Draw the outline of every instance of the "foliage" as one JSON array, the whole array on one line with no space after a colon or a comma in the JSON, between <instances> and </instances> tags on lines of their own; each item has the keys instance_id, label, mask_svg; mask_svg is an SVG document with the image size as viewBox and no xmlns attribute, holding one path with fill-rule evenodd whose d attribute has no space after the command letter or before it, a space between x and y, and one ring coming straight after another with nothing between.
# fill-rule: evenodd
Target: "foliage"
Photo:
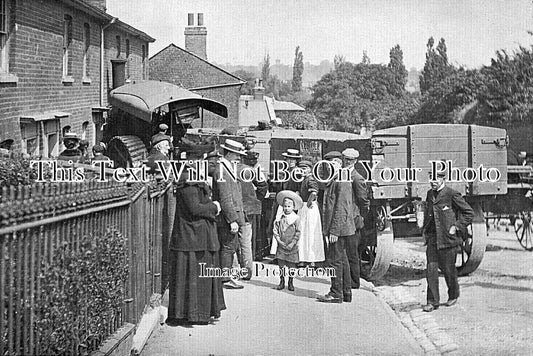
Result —
<instances>
[{"instance_id":1,"label":"foliage","mask_svg":"<svg viewBox=\"0 0 533 356\"><path fill-rule=\"evenodd\" d=\"M37 178L37 172L36 165L30 168L30 158L17 157L13 158L0 158L0 188L5 187L21 185L29 185L35 182ZM44 178L50 178L48 169L46 175Z\"/></svg>"},{"instance_id":2,"label":"foliage","mask_svg":"<svg viewBox=\"0 0 533 356\"><path fill-rule=\"evenodd\" d=\"M533 46L529 48L520 47L518 51L512 56L504 51L498 51L495 59L492 59L490 66L484 67L481 71L486 79L485 86L485 90L481 91L478 98L483 108L483 114L489 122L496 123L508 121L524 121L531 117L533 113ZM483 121L482 117L476 121Z\"/></svg>"},{"instance_id":3,"label":"foliage","mask_svg":"<svg viewBox=\"0 0 533 356\"><path fill-rule=\"evenodd\" d=\"M405 90L405 86L398 85L398 83L405 82L407 74L403 65L401 50L398 45L394 50L390 65L386 66L378 64L354 64L347 62L340 56L335 56L335 70L323 76L313 87L313 95L307 106L311 110L315 113L320 127L341 131L355 132L359 130L361 126L370 126L386 127L405 123L410 121L416 111L419 101L418 97L409 95Z\"/></svg>"},{"instance_id":4,"label":"foliage","mask_svg":"<svg viewBox=\"0 0 533 356\"><path fill-rule=\"evenodd\" d=\"M416 118L416 122L425 123L433 122L438 123L459 123L462 117L459 113L464 106L475 101L479 93L483 92L485 88L484 82L485 78L479 70L467 70L460 68L453 70L453 73L449 75L431 88L424 96L421 106Z\"/></svg>"},{"instance_id":5,"label":"foliage","mask_svg":"<svg viewBox=\"0 0 533 356\"><path fill-rule=\"evenodd\" d=\"M317 122L316 118L312 113L306 112L294 112L287 115L280 113L279 117L281 118L284 125L283 126L290 129L307 130L317 129Z\"/></svg>"},{"instance_id":6,"label":"foliage","mask_svg":"<svg viewBox=\"0 0 533 356\"><path fill-rule=\"evenodd\" d=\"M63 243L55 252L51 263L42 260L42 272L40 276L41 298L36 301L36 319L35 326L41 354L69 354L74 347L78 353L87 354L96 349L107 336L107 326L114 323L122 308L125 294L124 287L127 280L128 270L125 242L125 238L116 230L109 230L104 237L84 237L78 246L68 242Z\"/></svg>"},{"instance_id":7,"label":"foliage","mask_svg":"<svg viewBox=\"0 0 533 356\"><path fill-rule=\"evenodd\" d=\"M436 49L434 49L434 41L433 37L430 37L427 44L426 62L425 63L420 80L420 89L422 94L424 94L430 90L434 86L451 74L453 67L448 63L447 50L444 39L442 37Z\"/></svg>"},{"instance_id":8,"label":"foliage","mask_svg":"<svg viewBox=\"0 0 533 356\"><path fill-rule=\"evenodd\" d=\"M396 92L396 96L404 92L407 82L408 73L405 66L403 62L403 52L398 44L390 50L390 61L388 65L389 70L391 71L394 77L394 82L390 84L394 86L393 92Z\"/></svg>"},{"instance_id":9,"label":"foliage","mask_svg":"<svg viewBox=\"0 0 533 356\"><path fill-rule=\"evenodd\" d=\"M240 91L240 95L251 95L253 94L253 90L255 83L255 77L253 73L248 72L244 70L238 70L232 73L232 74L240 78L244 81L247 82L241 87Z\"/></svg>"},{"instance_id":10,"label":"foliage","mask_svg":"<svg viewBox=\"0 0 533 356\"><path fill-rule=\"evenodd\" d=\"M303 58L303 54L301 51L299 46L297 46L295 52L295 56L293 68L292 90L293 92L297 92L302 90L302 77L304 69Z\"/></svg>"}]
</instances>

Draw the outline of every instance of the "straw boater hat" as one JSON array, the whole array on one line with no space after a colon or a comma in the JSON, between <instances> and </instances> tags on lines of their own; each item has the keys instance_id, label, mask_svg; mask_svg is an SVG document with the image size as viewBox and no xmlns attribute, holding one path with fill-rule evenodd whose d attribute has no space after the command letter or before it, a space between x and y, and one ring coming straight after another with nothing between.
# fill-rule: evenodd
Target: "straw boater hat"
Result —
<instances>
[{"instance_id":1,"label":"straw boater hat","mask_svg":"<svg viewBox=\"0 0 533 356\"><path fill-rule=\"evenodd\" d=\"M241 155L246 155L246 152L244 146L240 143L236 141L230 139L226 139L224 143L225 144L221 144L220 147L228 151L240 154Z\"/></svg>"},{"instance_id":2,"label":"straw boater hat","mask_svg":"<svg viewBox=\"0 0 533 356\"><path fill-rule=\"evenodd\" d=\"M301 159L302 157L303 156L299 154L301 153L296 149L287 149L286 152L282 153L282 157L283 156L287 158L297 159Z\"/></svg>"},{"instance_id":3,"label":"straw boater hat","mask_svg":"<svg viewBox=\"0 0 533 356\"><path fill-rule=\"evenodd\" d=\"M303 202L300 196L294 192L289 190L283 190L278 193L276 197L277 202L280 206L283 205L283 202L285 198L287 198L291 199L294 203L294 210L300 210L303 206Z\"/></svg>"}]
</instances>

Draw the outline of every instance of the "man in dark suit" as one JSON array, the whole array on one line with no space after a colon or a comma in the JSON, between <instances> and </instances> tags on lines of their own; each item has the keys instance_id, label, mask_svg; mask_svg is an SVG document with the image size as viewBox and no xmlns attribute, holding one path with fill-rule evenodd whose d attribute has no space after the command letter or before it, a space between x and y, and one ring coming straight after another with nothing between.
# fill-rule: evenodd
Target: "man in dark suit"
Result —
<instances>
[{"instance_id":1,"label":"man in dark suit","mask_svg":"<svg viewBox=\"0 0 533 356\"><path fill-rule=\"evenodd\" d=\"M343 167L351 169L351 173L352 185L355 226L356 228L355 237L348 240L347 249L348 260L350 265L351 281L351 285L352 289L358 289L360 286L360 268L359 247L361 240L361 231L364 226L364 217L366 217L369 211L370 203L367 194L367 189L365 179L359 174L355 168L359 155L358 151L352 148L347 148L342 153Z\"/></svg>"},{"instance_id":2,"label":"man in dark suit","mask_svg":"<svg viewBox=\"0 0 533 356\"><path fill-rule=\"evenodd\" d=\"M445 185L445 173L437 173L437 177L430 177L431 189L427 192L426 205L422 233L426 240L427 247L426 251L427 263L426 277L427 281L427 304L422 309L427 312L431 312L440 306L438 271L439 267L443 273L448 289L448 301L443 305L452 306L456 303L459 296L459 287L455 263L457 254L457 248L462 242L458 232L466 233L467 226L471 224L474 213L472 208L463 198L459 192Z\"/></svg>"},{"instance_id":3,"label":"man in dark suit","mask_svg":"<svg viewBox=\"0 0 533 356\"><path fill-rule=\"evenodd\" d=\"M329 264L335 271L335 277L331 277L331 287L329 293L323 296L317 297L320 302L334 303L351 302L352 298L350 268L346 251L346 247L349 239L354 239L356 230L355 225L352 186L351 182L347 181L342 181L339 176L339 171L342 165L342 153L335 151L327 153L324 157L331 162L330 168L334 170L333 178L326 185L323 201L322 222L323 233L329 243L327 250L327 260Z\"/></svg>"},{"instance_id":4,"label":"man in dark suit","mask_svg":"<svg viewBox=\"0 0 533 356\"><path fill-rule=\"evenodd\" d=\"M239 229L245 225L242 191L241 185L237 179L233 179L229 173L223 168L220 175L220 165L217 165L213 179L213 199L220 202L222 212L217 218L217 231L221 246L220 255L220 261L222 269L231 269L233 261L233 256L237 252L239 245L238 235ZM233 170L233 161L240 162L241 156L247 155L242 144L233 140L227 139L224 144L220 145L224 152L220 160L219 164L224 163ZM234 289L242 289L243 287L230 278L221 279L225 288Z\"/></svg>"}]
</instances>

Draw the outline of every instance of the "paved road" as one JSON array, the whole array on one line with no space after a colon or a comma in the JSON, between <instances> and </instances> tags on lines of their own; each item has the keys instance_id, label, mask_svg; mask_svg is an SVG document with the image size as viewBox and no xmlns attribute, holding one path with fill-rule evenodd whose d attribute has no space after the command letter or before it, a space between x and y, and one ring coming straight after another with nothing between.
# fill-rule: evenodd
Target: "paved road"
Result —
<instances>
[{"instance_id":1,"label":"paved road","mask_svg":"<svg viewBox=\"0 0 533 356\"><path fill-rule=\"evenodd\" d=\"M458 354L463 355L531 355L533 351L533 252L528 252L522 249L512 232L505 232L502 227L502 231L489 230L488 244L484 258L478 270L469 276L460 278L461 296L457 305L451 308L442 307L431 314L437 323L459 347ZM424 304L426 285L424 272L425 264L425 249L420 237L395 240L395 262L385 279L375 284L387 289L400 289L409 294L418 304L404 303L408 310L420 308L420 304ZM445 283L442 276L440 280L442 302L447 300Z\"/></svg>"},{"instance_id":2,"label":"paved road","mask_svg":"<svg viewBox=\"0 0 533 356\"><path fill-rule=\"evenodd\" d=\"M329 283L327 279L311 278L303 280L295 280L295 292L279 291L272 289L278 282L277 278L261 276L249 282L244 282L245 290L226 290L225 296L228 309L224 311L221 318L215 325L197 326L192 328L163 326L154 332L143 350L142 355L419 355L423 352L409 332L401 324L390 308L370 291L364 290L354 290L353 303L327 304L316 302L315 297L328 291Z\"/></svg>"}]
</instances>

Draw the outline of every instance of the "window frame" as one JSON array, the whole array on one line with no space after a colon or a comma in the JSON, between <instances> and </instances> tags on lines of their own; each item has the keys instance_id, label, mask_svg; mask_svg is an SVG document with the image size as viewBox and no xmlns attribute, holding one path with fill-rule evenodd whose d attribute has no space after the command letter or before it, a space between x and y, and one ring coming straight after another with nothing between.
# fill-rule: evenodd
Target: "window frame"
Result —
<instances>
[{"instance_id":1,"label":"window frame","mask_svg":"<svg viewBox=\"0 0 533 356\"><path fill-rule=\"evenodd\" d=\"M74 81L72 75L72 65L71 46L73 39L73 17L69 14L64 14L63 27L63 58L62 81L65 83L71 83Z\"/></svg>"},{"instance_id":2,"label":"window frame","mask_svg":"<svg viewBox=\"0 0 533 356\"><path fill-rule=\"evenodd\" d=\"M82 67L82 71L83 83L89 84L91 82L90 77L90 72L89 68L90 64L90 54L89 52L91 44L91 27L89 23L84 23L83 30L83 50Z\"/></svg>"}]
</instances>

